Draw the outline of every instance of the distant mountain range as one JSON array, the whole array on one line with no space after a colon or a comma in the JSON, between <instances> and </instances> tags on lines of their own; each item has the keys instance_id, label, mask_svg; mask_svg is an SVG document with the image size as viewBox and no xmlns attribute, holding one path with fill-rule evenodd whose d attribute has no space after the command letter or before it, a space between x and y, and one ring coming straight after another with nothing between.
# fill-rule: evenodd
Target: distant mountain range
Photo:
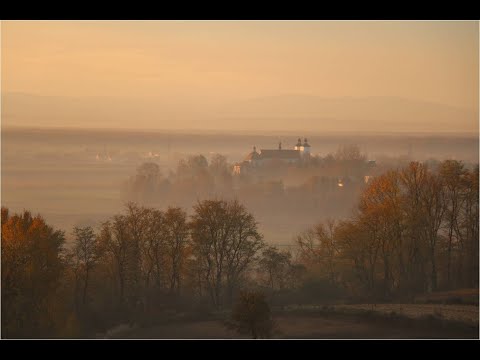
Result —
<instances>
[{"instance_id":1,"label":"distant mountain range","mask_svg":"<svg viewBox=\"0 0 480 360\"><path fill-rule=\"evenodd\" d=\"M334 131L397 131L460 132L478 132L478 112L440 104L396 97L371 97L357 98L353 97L333 98L325 98L313 96L295 95L283 95L259 98L237 103L229 109L224 109L224 116L243 120L245 124L254 120L267 122L272 121L280 128L293 129L300 124L304 127L317 130Z\"/></svg>"},{"instance_id":2,"label":"distant mountain range","mask_svg":"<svg viewBox=\"0 0 480 360\"><path fill-rule=\"evenodd\" d=\"M170 102L166 99L150 98L80 97L41 96L19 93L3 93L2 98L2 126L48 126L77 127L185 129L210 129L240 131L290 131L315 132L328 131L431 132L465 132L478 133L478 111L412 99L393 97L355 97L327 98L305 95L285 95L265 97L228 103L197 105Z\"/></svg>"}]
</instances>

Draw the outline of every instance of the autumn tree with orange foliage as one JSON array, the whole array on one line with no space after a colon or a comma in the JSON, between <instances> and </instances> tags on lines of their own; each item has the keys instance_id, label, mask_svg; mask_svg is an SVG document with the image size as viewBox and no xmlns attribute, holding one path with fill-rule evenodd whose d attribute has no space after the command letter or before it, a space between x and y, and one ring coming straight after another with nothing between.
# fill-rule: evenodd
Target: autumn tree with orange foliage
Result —
<instances>
[{"instance_id":1,"label":"autumn tree with orange foliage","mask_svg":"<svg viewBox=\"0 0 480 360\"><path fill-rule=\"evenodd\" d=\"M2 246L1 250L2 282L2 337L11 338L20 338L53 337L58 334L58 308L55 308L55 297L64 265L61 257L64 241L64 233L49 226L41 216L33 216L27 210L20 214L9 215L7 208L2 208Z\"/></svg>"},{"instance_id":2,"label":"autumn tree with orange foliage","mask_svg":"<svg viewBox=\"0 0 480 360\"><path fill-rule=\"evenodd\" d=\"M303 263L321 267L325 273L338 274L330 277L330 281L348 288L355 293L362 289L364 295L385 300L401 297L412 300L415 294L443 289L452 289L462 287L478 287L478 166L472 170L465 168L462 162L447 160L435 168L419 162L412 162L402 169L389 171L371 180L361 195L358 207L351 218L333 225L329 222L321 224L299 236L297 242Z\"/></svg>"}]
</instances>

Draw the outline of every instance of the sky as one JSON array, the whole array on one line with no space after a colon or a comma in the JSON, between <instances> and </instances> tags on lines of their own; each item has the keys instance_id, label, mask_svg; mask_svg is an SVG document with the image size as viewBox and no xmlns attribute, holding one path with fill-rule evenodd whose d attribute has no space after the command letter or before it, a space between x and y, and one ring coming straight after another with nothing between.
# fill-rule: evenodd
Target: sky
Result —
<instances>
[{"instance_id":1,"label":"sky","mask_svg":"<svg viewBox=\"0 0 480 360\"><path fill-rule=\"evenodd\" d=\"M149 99L148 108L158 100L159 107L168 104L170 112L209 108L262 97L297 94L326 98L359 97L399 97L457 107L478 113L478 92L479 21L1 21L2 93L18 93L43 96L90 97L122 97L134 102ZM68 125L68 120L63 119L63 125Z\"/></svg>"}]
</instances>

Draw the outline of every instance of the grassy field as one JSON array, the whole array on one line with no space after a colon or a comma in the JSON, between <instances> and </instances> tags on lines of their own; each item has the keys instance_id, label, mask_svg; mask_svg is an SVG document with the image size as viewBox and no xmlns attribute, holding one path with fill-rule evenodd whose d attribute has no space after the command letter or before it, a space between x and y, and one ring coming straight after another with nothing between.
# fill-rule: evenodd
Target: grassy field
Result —
<instances>
[{"instance_id":1,"label":"grassy field","mask_svg":"<svg viewBox=\"0 0 480 360\"><path fill-rule=\"evenodd\" d=\"M370 304L361 304L359 305L336 305L334 309L349 311L353 310L372 311L387 314L396 314L408 317L413 319L420 318L430 315L449 320L464 322L469 324L478 325L479 321L479 310L478 306L470 305L451 305L429 304L378 304L374 305Z\"/></svg>"},{"instance_id":2,"label":"grassy field","mask_svg":"<svg viewBox=\"0 0 480 360\"><path fill-rule=\"evenodd\" d=\"M388 304L376 305L372 311L372 305L338 305L334 307L314 306L291 307L273 312L273 319L276 325L272 338L279 339L434 339L462 338L475 339L479 338L478 325L478 307L472 306L444 305ZM144 328L136 328L120 327L115 331L111 331L106 337L110 338L157 339L236 339L249 338L228 330L224 325L221 317L217 316L210 319L173 321Z\"/></svg>"},{"instance_id":3,"label":"grassy field","mask_svg":"<svg viewBox=\"0 0 480 360\"><path fill-rule=\"evenodd\" d=\"M428 294L420 295L416 297L414 302L417 303L442 304L454 304L477 305L478 307L479 301L479 288L467 288L465 289L458 289L450 291L446 291L434 292Z\"/></svg>"}]
</instances>

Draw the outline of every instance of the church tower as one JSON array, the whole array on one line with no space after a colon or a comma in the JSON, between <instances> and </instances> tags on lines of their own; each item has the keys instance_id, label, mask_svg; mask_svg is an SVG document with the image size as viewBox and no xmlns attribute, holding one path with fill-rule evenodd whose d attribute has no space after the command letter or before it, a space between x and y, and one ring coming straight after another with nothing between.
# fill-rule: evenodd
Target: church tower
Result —
<instances>
[{"instance_id":1,"label":"church tower","mask_svg":"<svg viewBox=\"0 0 480 360\"><path fill-rule=\"evenodd\" d=\"M302 145L301 138L298 138L297 144L295 145L294 150L301 150Z\"/></svg>"},{"instance_id":2,"label":"church tower","mask_svg":"<svg viewBox=\"0 0 480 360\"><path fill-rule=\"evenodd\" d=\"M308 143L306 138L304 138L304 142L301 148L302 153L302 157L306 157L310 156L310 150L311 148L309 144Z\"/></svg>"}]
</instances>

